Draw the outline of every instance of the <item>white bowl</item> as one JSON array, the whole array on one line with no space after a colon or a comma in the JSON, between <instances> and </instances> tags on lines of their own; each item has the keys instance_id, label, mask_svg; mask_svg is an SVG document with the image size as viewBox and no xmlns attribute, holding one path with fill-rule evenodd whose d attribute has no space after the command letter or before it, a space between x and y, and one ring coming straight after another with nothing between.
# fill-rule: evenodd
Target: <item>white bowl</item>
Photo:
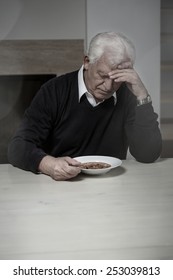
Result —
<instances>
[{"instance_id":1,"label":"white bowl","mask_svg":"<svg viewBox=\"0 0 173 280\"><path fill-rule=\"evenodd\" d=\"M114 157L106 156L93 155L91 156L83 156L75 157L76 160L82 163L93 162L103 162L111 165L111 166L107 168L95 169L81 169L82 172L87 174L96 175L103 174L109 172L110 170L119 166L123 163L122 162L120 159Z\"/></svg>"}]
</instances>

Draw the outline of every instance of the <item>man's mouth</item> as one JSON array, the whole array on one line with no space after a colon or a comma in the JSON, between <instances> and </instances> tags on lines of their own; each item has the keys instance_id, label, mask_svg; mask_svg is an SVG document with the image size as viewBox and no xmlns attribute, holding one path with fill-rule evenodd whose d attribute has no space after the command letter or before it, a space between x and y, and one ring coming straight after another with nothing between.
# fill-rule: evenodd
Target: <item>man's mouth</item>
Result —
<instances>
[{"instance_id":1,"label":"man's mouth","mask_svg":"<svg viewBox=\"0 0 173 280\"><path fill-rule=\"evenodd\" d=\"M99 89L99 91L105 95L109 95L113 94L112 91L105 90L103 89Z\"/></svg>"}]
</instances>

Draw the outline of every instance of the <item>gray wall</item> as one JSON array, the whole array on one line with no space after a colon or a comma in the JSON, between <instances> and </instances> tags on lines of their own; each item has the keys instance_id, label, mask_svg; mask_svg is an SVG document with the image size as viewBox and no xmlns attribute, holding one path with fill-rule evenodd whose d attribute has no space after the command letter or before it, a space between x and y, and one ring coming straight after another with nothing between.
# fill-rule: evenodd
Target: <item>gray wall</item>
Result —
<instances>
[{"instance_id":1,"label":"gray wall","mask_svg":"<svg viewBox=\"0 0 173 280\"><path fill-rule=\"evenodd\" d=\"M86 44L95 33L108 30L115 30L123 32L133 40L136 46L137 54L136 68L143 80L152 96L155 109L157 113L160 113L160 0L71 0L0 0L0 39L86 39Z\"/></svg>"},{"instance_id":2,"label":"gray wall","mask_svg":"<svg viewBox=\"0 0 173 280\"><path fill-rule=\"evenodd\" d=\"M18 0L0 0L0 39L58 39L83 39L85 35L85 0Z\"/></svg>"}]
</instances>

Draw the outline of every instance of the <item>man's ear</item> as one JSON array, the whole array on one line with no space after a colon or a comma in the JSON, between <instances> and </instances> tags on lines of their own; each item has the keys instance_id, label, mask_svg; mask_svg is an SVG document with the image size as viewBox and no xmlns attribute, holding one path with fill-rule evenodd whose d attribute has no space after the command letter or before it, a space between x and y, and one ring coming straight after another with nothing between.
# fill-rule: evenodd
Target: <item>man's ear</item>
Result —
<instances>
[{"instance_id":1,"label":"man's ear","mask_svg":"<svg viewBox=\"0 0 173 280\"><path fill-rule=\"evenodd\" d=\"M84 69L87 70L88 70L89 61L89 57L87 56L85 56L84 59Z\"/></svg>"}]
</instances>

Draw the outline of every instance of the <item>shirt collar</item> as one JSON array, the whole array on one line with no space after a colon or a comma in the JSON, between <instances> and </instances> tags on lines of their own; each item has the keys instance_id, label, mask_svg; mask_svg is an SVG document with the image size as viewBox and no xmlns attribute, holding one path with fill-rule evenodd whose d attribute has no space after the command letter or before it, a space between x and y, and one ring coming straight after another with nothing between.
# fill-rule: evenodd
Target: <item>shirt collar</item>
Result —
<instances>
[{"instance_id":1,"label":"shirt collar","mask_svg":"<svg viewBox=\"0 0 173 280\"><path fill-rule=\"evenodd\" d=\"M82 66L79 71L78 74L78 81L79 97L79 103L81 98L85 93L90 103L94 106L95 106L101 103L102 102L100 102L96 104L93 103L96 103L94 98L87 90L86 86L84 82L83 73L84 66L82 64ZM116 92L113 93L114 101L114 105L116 105L117 99ZM92 98L92 102L91 100Z\"/></svg>"}]
</instances>

